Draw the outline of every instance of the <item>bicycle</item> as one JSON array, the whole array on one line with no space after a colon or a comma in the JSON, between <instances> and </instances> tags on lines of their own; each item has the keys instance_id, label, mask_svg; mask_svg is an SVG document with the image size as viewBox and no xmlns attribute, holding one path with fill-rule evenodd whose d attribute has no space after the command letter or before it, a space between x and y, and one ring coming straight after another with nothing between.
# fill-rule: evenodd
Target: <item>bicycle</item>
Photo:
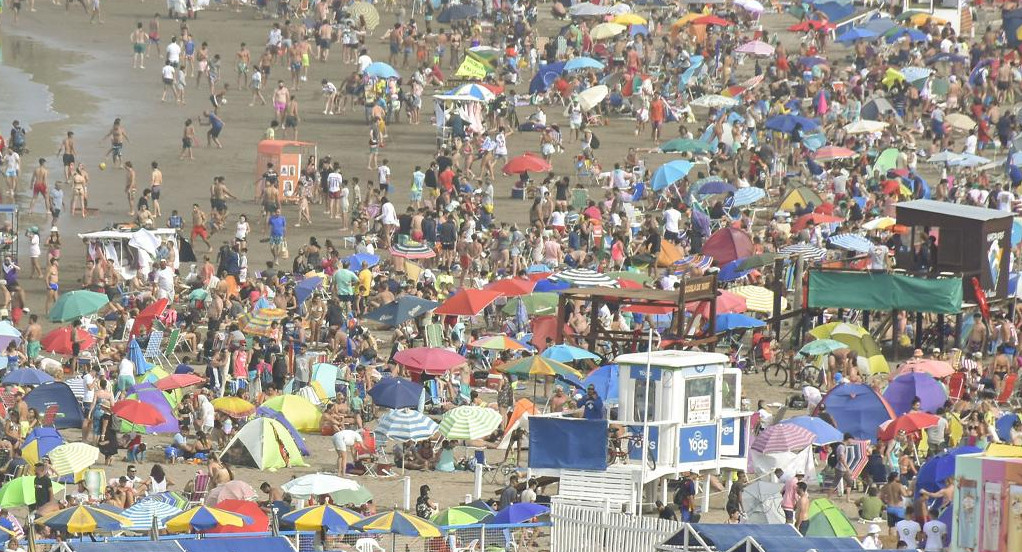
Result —
<instances>
[{"instance_id":1,"label":"bicycle","mask_svg":"<svg viewBox=\"0 0 1022 552\"><path fill-rule=\"evenodd\" d=\"M650 442L647 447L643 447L643 436L640 434L628 434L624 436L615 436L612 429L612 433L610 437L608 449L608 464L611 465L618 462L627 463L630 457L632 452L641 448L646 448L647 452L647 462L649 469L656 470L656 443Z\"/></svg>"},{"instance_id":2,"label":"bicycle","mask_svg":"<svg viewBox=\"0 0 1022 552\"><path fill-rule=\"evenodd\" d=\"M789 385L792 389L798 384L807 383L818 387L823 383L824 371L810 362L804 355L788 352L783 359L768 365L762 370L767 384L773 386L782 386Z\"/></svg>"}]
</instances>

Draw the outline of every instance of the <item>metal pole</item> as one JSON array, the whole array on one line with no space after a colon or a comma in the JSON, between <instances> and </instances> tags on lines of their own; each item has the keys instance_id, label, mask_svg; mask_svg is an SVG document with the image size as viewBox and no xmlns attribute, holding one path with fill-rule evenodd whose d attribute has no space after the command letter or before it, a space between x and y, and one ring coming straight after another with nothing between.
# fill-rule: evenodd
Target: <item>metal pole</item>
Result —
<instances>
[{"instance_id":1,"label":"metal pole","mask_svg":"<svg viewBox=\"0 0 1022 552\"><path fill-rule=\"evenodd\" d=\"M649 398L651 391L651 370L652 356L653 330L652 324L650 324L648 336L647 361L645 376L644 405L643 406L643 431L642 450L640 454L641 470L641 479L639 485L639 499L636 514L641 515L644 497L644 491L647 472L647 454L650 449L649 434Z\"/></svg>"},{"instance_id":2,"label":"metal pole","mask_svg":"<svg viewBox=\"0 0 1022 552\"><path fill-rule=\"evenodd\" d=\"M482 494L483 470L483 466L477 463L476 468L474 474L474 485L473 490L475 499L480 499Z\"/></svg>"},{"instance_id":3,"label":"metal pole","mask_svg":"<svg viewBox=\"0 0 1022 552\"><path fill-rule=\"evenodd\" d=\"M402 480L403 496L403 509L407 511L411 509L411 479L409 476L405 476Z\"/></svg>"}]
</instances>

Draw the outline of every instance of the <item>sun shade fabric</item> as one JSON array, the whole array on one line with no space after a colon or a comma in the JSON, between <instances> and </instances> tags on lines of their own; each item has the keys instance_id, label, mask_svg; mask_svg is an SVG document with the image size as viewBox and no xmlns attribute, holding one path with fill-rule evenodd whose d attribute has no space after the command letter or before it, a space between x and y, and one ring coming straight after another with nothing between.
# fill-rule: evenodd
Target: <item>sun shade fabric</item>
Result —
<instances>
[{"instance_id":1,"label":"sun shade fabric","mask_svg":"<svg viewBox=\"0 0 1022 552\"><path fill-rule=\"evenodd\" d=\"M608 425L607 420L577 420L554 418L532 417L529 421L529 433L530 445L529 468L556 468L598 470L605 470L607 466L607 447Z\"/></svg>"},{"instance_id":2,"label":"sun shade fabric","mask_svg":"<svg viewBox=\"0 0 1022 552\"><path fill-rule=\"evenodd\" d=\"M845 308L883 311L898 310L944 314L956 314L960 312L963 298L962 282L960 278L926 279L894 274L878 274L859 272L810 271L808 301L810 308Z\"/></svg>"},{"instance_id":3,"label":"sun shade fabric","mask_svg":"<svg viewBox=\"0 0 1022 552\"><path fill-rule=\"evenodd\" d=\"M157 541L139 541L123 542L119 543L115 542L92 542L83 540L74 544L74 550L77 552L113 552L130 550L133 552L181 552L182 548L180 544L182 541L171 540ZM215 542L219 546L223 546L223 539L217 539L214 541L190 541L193 542Z\"/></svg>"},{"instance_id":4,"label":"sun shade fabric","mask_svg":"<svg viewBox=\"0 0 1022 552\"><path fill-rule=\"evenodd\" d=\"M690 525L691 531L697 534L704 540L718 550L727 550L743 540L747 535L755 535L758 541L764 538L802 538L795 528L790 525L782 524L742 524L738 525L724 524L705 524L697 523ZM685 531L680 531L666 541L663 545L676 546L685 546ZM688 545L695 545L698 541L690 537Z\"/></svg>"},{"instance_id":5,"label":"sun shade fabric","mask_svg":"<svg viewBox=\"0 0 1022 552\"><path fill-rule=\"evenodd\" d=\"M249 552L294 552L294 549L285 537L259 537L255 538L239 538L235 539L219 538L197 540L180 540L181 546L186 552L221 552L225 550L239 550L243 549Z\"/></svg>"}]
</instances>

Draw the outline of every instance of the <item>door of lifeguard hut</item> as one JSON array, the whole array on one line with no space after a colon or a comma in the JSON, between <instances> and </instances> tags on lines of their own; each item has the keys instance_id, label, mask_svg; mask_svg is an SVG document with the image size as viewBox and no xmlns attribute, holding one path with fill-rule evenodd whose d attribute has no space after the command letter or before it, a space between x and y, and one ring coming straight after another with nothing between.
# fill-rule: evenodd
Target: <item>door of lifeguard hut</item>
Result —
<instances>
[{"instance_id":1,"label":"door of lifeguard hut","mask_svg":"<svg viewBox=\"0 0 1022 552\"><path fill-rule=\"evenodd\" d=\"M272 163L275 171L278 175L278 181L283 201L290 202L297 202L299 198L299 179L303 168L310 156L316 157L316 143L281 140L261 140L257 147L256 175L258 179L267 172L267 164Z\"/></svg>"}]
</instances>

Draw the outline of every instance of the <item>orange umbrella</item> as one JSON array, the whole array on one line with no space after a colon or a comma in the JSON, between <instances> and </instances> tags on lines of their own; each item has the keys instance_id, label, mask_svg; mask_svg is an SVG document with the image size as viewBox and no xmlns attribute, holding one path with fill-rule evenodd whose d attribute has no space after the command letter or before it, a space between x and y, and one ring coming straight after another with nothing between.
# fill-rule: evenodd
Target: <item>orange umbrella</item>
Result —
<instances>
[{"instance_id":1,"label":"orange umbrella","mask_svg":"<svg viewBox=\"0 0 1022 552\"><path fill-rule=\"evenodd\" d=\"M899 374L918 372L926 373L937 379L947 377L955 373L954 369L948 362L932 359L922 359L909 361L903 364L900 369Z\"/></svg>"},{"instance_id":2,"label":"orange umbrella","mask_svg":"<svg viewBox=\"0 0 1022 552\"><path fill-rule=\"evenodd\" d=\"M732 22L714 15L710 15L697 18L691 21L692 24L697 25L709 25L726 26L733 25Z\"/></svg>"},{"instance_id":3,"label":"orange umbrella","mask_svg":"<svg viewBox=\"0 0 1022 552\"><path fill-rule=\"evenodd\" d=\"M473 316L477 315L497 298L503 295L500 291L489 290L463 289L442 303L434 312L440 315L456 315Z\"/></svg>"},{"instance_id":4,"label":"orange umbrella","mask_svg":"<svg viewBox=\"0 0 1022 552\"><path fill-rule=\"evenodd\" d=\"M485 286L483 290L495 291L500 293L505 296L509 297L525 295L531 294L536 286L537 282L533 280L520 278L505 278L493 282Z\"/></svg>"},{"instance_id":5,"label":"orange umbrella","mask_svg":"<svg viewBox=\"0 0 1022 552\"><path fill-rule=\"evenodd\" d=\"M792 230L796 232L800 231L805 228L810 221L816 224L841 223L845 220L841 217L814 212L799 217L792 225Z\"/></svg>"},{"instance_id":6,"label":"orange umbrella","mask_svg":"<svg viewBox=\"0 0 1022 552\"><path fill-rule=\"evenodd\" d=\"M140 312L136 318L129 337L137 335L144 329L148 330L152 327L154 320L164 312L170 301L166 298L162 298L157 301L149 305Z\"/></svg>"}]
</instances>

